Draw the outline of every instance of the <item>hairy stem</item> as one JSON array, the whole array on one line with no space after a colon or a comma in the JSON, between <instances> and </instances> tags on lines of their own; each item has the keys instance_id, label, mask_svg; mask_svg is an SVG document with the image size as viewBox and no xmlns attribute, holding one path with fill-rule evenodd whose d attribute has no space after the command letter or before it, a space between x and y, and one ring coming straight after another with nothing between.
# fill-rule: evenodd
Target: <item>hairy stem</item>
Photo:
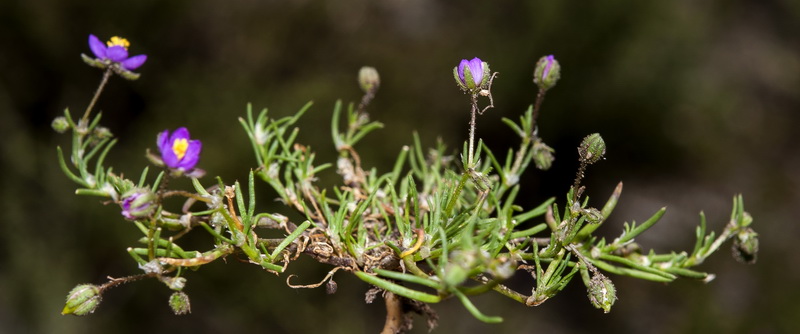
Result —
<instances>
[{"instance_id":1,"label":"hairy stem","mask_svg":"<svg viewBox=\"0 0 800 334\"><path fill-rule=\"evenodd\" d=\"M105 72L99 85L82 118L81 119L80 124L88 124L88 120L90 113L103 90L108 80L112 73L111 67L108 67Z\"/></svg>"}]
</instances>

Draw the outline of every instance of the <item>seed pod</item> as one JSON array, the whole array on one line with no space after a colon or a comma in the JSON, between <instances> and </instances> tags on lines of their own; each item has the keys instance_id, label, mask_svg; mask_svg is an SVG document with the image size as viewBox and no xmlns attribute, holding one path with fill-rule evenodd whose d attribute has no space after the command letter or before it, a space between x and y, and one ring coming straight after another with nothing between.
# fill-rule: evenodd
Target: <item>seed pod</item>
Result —
<instances>
[{"instance_id":1,"label":"seed pod","mask_svg":"<svg viewBox=\"0 0 800 334\"><path fill-rule=\"evenodd\" d=\"M579 148L578 148L580 159L583 163L592 164L602 159L606 151L606 146L604 141L601 136L597 133L593 133L584 138Z\"/></svg>"}]
</instances>

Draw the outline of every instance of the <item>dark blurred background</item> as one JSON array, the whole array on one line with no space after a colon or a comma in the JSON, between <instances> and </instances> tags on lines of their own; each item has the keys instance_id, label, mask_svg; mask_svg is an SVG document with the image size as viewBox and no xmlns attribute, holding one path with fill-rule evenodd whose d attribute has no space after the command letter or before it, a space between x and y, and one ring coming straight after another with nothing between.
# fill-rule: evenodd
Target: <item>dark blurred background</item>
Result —
<instances>
[{"instance_id":1,"label":"dark blurred background","mask_svg":"<svg viewBox=\"0 0 800 334\"><path fill-rule=\"evenodd\" d=\"M355 77L360 65L374 65L381 73L382 87L370 109L371 117L387 124L359 147L365 165L386 170L416 130L427 147L440 138L454 149L467 138L468 101L453 82L452 69L462 58L481 57L500 73L493 87L496 108L479 118L477 134L501 155L517 140L500 121L501 116L515 119L534 101L533 66L542 55L554 54L562 66L562 78L546 97L540 120L540 136L558 151L552 171L527 173L521 204L529 207L552 195L562 200L577 166L575 148L583 136L599 131L608 143L607 159L590 168L586 181L593 205L601 206L619 180L625 183L620 205L600 233L618 235L624 221L643 221L663 205L669 208L662 222L638 240L646 250L691 250L699 212L704 209L712 230L721 231L729 216L732 196L742 192L762 242L757 265L735 263L726 245L698 269L718 274L710 284L685 279L667 285L614 276L620 298L609 315L591 307L580 279L544 305L531 309L494 293L478 297L475 304L487 314L506 317L501 325L486 325L476 320L454 299L433 306L442 316L438 333L522 332L751 333L797 333L800 310L800 254L791 246L797 238L800 156L795 135L800 115L800 2L789 0L728 2L660 1L549 2L482 1L478 2L403 0L379 1L107 1L5 0L0 3L0 167L0 332L7 333L237 333L375 333L385 320L382 300L368 306L362 299L368 285L344 273L336 276L340 292L328 297L322 289L292 290L280 278L229 257L187 275L193 314L174 317L167 305L168 289L151 279L110 290L95 314L85 317L60 316L66 293L78 283L95 283L140 272L124 250L140 237L133 226L119 218L119 206L102 204L98 198L74 196L75 187L58 169L55 146L69 144L69 136L53 133L49 122L69 107L75 116L83 113L102 73L81 63L80 53L90 54L86 37L91 33L105 40L117 34L131 40L130 53L150 56L138 81L111 80L97 107L105 113L103 123L121 139L107 161L119 172L138 178L145 148L155 148L156 132L186 125L205 145L200 165L208 171L205 183L217 174L227 181L244 180L255 160L238 121L248 102L274 116L291 115L310 99L316 103L300 123L300 140L318 151L318 162L335 157L328 132L334 101L357 101L361 96ZM330 268L305 260L289 266L299 285L319 281ZM262 183L257 185L263 210L285 210L270 200L276 196ZM198 232L197 247L209 249L212 243ZM423 320L416 319L414 333L426 333Z\"/></svg>"}]
</instances>

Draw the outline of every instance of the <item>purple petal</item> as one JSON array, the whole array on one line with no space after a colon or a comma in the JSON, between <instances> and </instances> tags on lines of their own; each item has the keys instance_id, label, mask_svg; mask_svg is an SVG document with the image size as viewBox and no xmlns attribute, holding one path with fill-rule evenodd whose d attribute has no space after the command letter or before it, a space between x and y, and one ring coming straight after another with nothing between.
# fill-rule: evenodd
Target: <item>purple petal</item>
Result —
<instances>
[{"instance_id":1,"label":"purple petal","mask_svg":"<svg viewBox=\"0 0 800 334\"><path fill-rule=\"evenodd\" d=\"M192 169L196 165L199 160L200 153L202 149L202 144L200 140L191 140L184 156L180 163L180 167L186 170Z\"/></svg>"},{"instance_id":2,"label":"purple petal","mask_svg":"<svg viewBox=\"0 0 800 334\"><path fill-rule=\"evenodd\" d=\"M160 151L162 152L166 151L170 149L169 138L169 130L164 130L164 131L160 133L157 137L157 144Z\"/></svg>"},{"instance_id":3,"label":"purple petal","mask_svg":"<svg viewBox=\"0 0 800 334\"><path fill-rule=\"evenodd\" d=\"M159 149L161 153L161 157L163 162L166 166L171 168L175 168L179 162L179 160L172 149L172 142L169 134L169 130L165 130L158 135L157 142Z\"/></svg>"},{"instance_id":4,"label":"purple petal","mask_svg":"<svg viewBox=\"0 0 800 334\"><path fill-rule=\"evenodd\" d=\"M107 49L103 43L94 35L90 33L89 38L89 45L91 50L96 58L103 59L107 59L106 52Z\"/></svg>"},{"instance_id":5,"label":"purple petal","mask_svg":"<svg viewBox=\"0 0 800 334\"><path fill-rule=\"evenodd\" d=\"M128 57L128 51L124 47L116 45L106 48L106 58L114 62L121 62L125 61Z\"/></svg>"},{"instance_id":6,"label":"purple petal","mask_svg":"<svg viewBox=\"0 0 800 334\"><path fill-rule=\"evenodd\" d=\"M130 71L134 70L142 65L143 65L147 58L147 56L145 55L139 55L128 58L128 59L121 62L121 66L125 69Z\"/></svg>"},{"instance_id":7,"label":"purple petal","mask_svg":"<svg viewBox=\"0 0 800 334\"><path fill-rule=\"evenodd\" d=\"M545 62L546 62L545 68L542 74L543 78L546 78L548 75L553 65L554 60L554 56L552 55L550 55L545 58Z\"/></svg>"},{"instance_id":8,"label":"purple petal","mask_svg":"<svg viewBox=\"0 0 800 334\"><path fill-rule=\"evenodd\" d=\"M180 161L173 150L171 148L161 152L162 154L162 159L165 165L166 166L170 168L176 168L180 167Z\"/></svg>"},{"instance_id":9,"label":"purple petal","mask_svg":"<svg viewBox=\"0 0 800 334\"><path fill-rule=\"evenodd\" d=\"M483 77L483 62L478 58L476 57L470 60L468 64L475 84L479 86L482 81Z\"/></svg>"},{"instance_id":10,"label":"purple petal","mask_svg":"<svg viewBox=\"0 0 800 334\"><path fill-rule=\"evenodd\" d=\"M458 74L462 84L466 84L465 79L464 68L469 65L469 61L465 59L462 59L458 67Z\"/></svg>"},{"instance_id":11,"label":"purple petal","mask_svg":"<svg viewBox=\"0 0 800 334\"><path fill-rule=\"evenodd\" d=\"M169 139L170 150L172 146L172 145L176 140L180 139L184 139L188 140L190 139L190 135L188 129L185 127L180 127L173 132Z\"/></svg>"}]
</instances>

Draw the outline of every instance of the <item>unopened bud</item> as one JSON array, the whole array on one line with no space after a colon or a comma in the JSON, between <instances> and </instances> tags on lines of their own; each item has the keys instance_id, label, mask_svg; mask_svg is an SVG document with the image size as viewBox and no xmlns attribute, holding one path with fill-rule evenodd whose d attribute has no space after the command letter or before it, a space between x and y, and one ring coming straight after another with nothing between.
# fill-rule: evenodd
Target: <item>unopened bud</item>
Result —
<instances>
[{"instance_id":1,"label":"unopened bud","mask_svg":"<svg viewBox=\"0 0 800 334\"><path fill-rule=\"evenodd\" d=\"M81 284L72 289L68 294L65 306L62 310L62 315L72 314L74 315L81 316L89 314L94 311L101 301L100 290L98 286L91 284Z\"/></svg>"},{"instance_id":2,"label":"unopened bud","mask_svg":"<svg viewBox=\"0 0 800 334\"><path fill-rule=\"evenodd\" d=\"M536 65L534 73L534 77L533 81L543 90L547 90L553 87L560 78L560 65L553 55L548 55L540 58Z\"/></svg>"},{"instance_id":3,"label":"unopened bud","mask_svg":"<svg viewBox=\"0 0 800 334\"><path fill-rule=\"evenodd\" d=\"M455 251L451 253L451 257L445 268L444 281L447 286L455 286L459 285L469 277L469 272L475 264L477 260L476 255L474 251L468 251Z\"/></svg>"},{"instance_id":4,"label":"unopened bud","mask_svg":"<svg viewBox=\"0 0 800 334\"><path fill-rule=\"evenodd\" d=\"M190 302L189 298L187 294L179 291L180 292L175 292L170 296L169 300L169 304L173 311L177 315L182 315L186 314L191 313L191 309Z\"/></svg>"},{"instance_id":5,"label":"unopened bud","mask_svg":"<svg viewBox=\"0 0 800 334\"><path fill-rule=\"evenodd\" d=\"M598 209L594 208L590 208L582 210L582 214L588 222L592 224L596 224L602 221L603 221L604 217L603 215Z\"/></svg>"},{"instance_id":6,"label":"unopened bud","mask_svg":"<svg viewBox=\"0 0 800 334\"><path fill-rule=\"evenodd\" d=\"M359 84L362 90L366 93L372 91L377 90L380 84L380 80L379 75L376 69L368 66L364 66L359 70L358 79Z\"/></svg>"},{"instance_id":7,"label":"unopened bud","mask_svg":"<svg viewBox=\"0 0 800 334\"><path fill-rule=\"evenodd\" d=\"M738 261L747 264L754 264L757 259L757 254L759 247L758 234L750 228L747 228L737 233L733 240L732 251L734 258Z\"/></svg>"},{"instance_id":8,"label":"unopened bud","mask_svg":"<svg viewBox=\"0 0 800 334\"><path fill-rule=\"evenodd\" d=\"M458 66L455 67L453 71L455 80L461 89L466 92L475 93L486 88L490 79L490 73L489 64L476 57L471 60L462 59Z\"/></svg>"},{"instance_id":9,"label":"unopened bud","mask_svg":"<svg viewBox=\"0 0 800 334\"><path fill-rule=\"evenodd\" d=\"M57 133L63 133L70 129L70 127L69 123L65 117L64 116L60 116L58 117L57 117L52 121L51 126Z\"/></svg>"},{"instance_id":10,"label":"unopened bud","mask_svg":"<svg viewBox=\"0 0 800 334\"><path fill-rule=\"evenodd\" d=\"M103 139L112 137L113 135L110 130L106 127L99 126L94 129L94 135L99 139Z\"/></svg>"},{"instance_id":11,"label":"unopened bud","mask_svg":"<svg viewBox=\"0 0 800 334\"><path fill-rule=\"evenodd\" d=\"M553 154L554 150L539 139L537 139L533 147L533 159L536 167L540 170L547 170L551 167L552 163L555 159Z\"/></svg>"},{"instance_id":12,"label":"unopened bud","mask_svg":"<svg viewBox=\"0 0 800 334\"><path fill-rule=\"evenodd\" d=\"M176 291L180 291L185 287L187 279L183 277L175 277L163 276L161 279L163 283L164 283L172 290Z\"/></svg>"},{"instance_id":13,"label":"unopened bud","mask_svg":"<svg viewBox=\"0 0 800 334\"><path fill-rule=\"evenodd\" d=\"M517 266L515 261L510 259L506 257L501 257L493 260L489 263L488 270L496 279L504 280L510 278L516 271Z\"/></svg>"},{"instance_id":14,"label":"unopened bud","mask_svg":"<svg viewBox=\"0 0 800 334\"><path fill-rule=\"evenodd\" d=\"M157 198L153 192L146 189L134 189L123 196L120 205L123 208L121 213L126 219L133 220L150 216L153 212L155 208L154 200Z\"/></svg>"},{"instance_id":15,"label":"unopened bud","mask_svg":"<svg viewBox=\"0 0 800 334\"><path fill-rule=\"evenodd\" d=\"M592 164L602 159L606 151L606 146L604 141L601 136L597 133L593 133L584 138L578 149L581 162L588 164Z\"/></svg>"},{"instance_id":16,"label":"unopened bud","mask_svg":"<svg viewBox=\"0 0 800 334\"><path fill-rule=\"evenodd\" d=\"M588 290L588 296L591 302L596 308L604 310L604 313L608 313L615 302L617 298L616 295L616 291L615 287L610 279L599 272L594 274L589 283Z\"/></svg>"},{"instance_id":17,"label":"unopened bud","mask_svg":"<svg viewBox=\"0 0 800 334\"><path fill-rule=\"evenodd\" d=\"M743 212L742 215L742 220L741 225L742 227L746 227L752 224L753 220L752 216L747 212Z\"/></svg>"}]
</instances>

